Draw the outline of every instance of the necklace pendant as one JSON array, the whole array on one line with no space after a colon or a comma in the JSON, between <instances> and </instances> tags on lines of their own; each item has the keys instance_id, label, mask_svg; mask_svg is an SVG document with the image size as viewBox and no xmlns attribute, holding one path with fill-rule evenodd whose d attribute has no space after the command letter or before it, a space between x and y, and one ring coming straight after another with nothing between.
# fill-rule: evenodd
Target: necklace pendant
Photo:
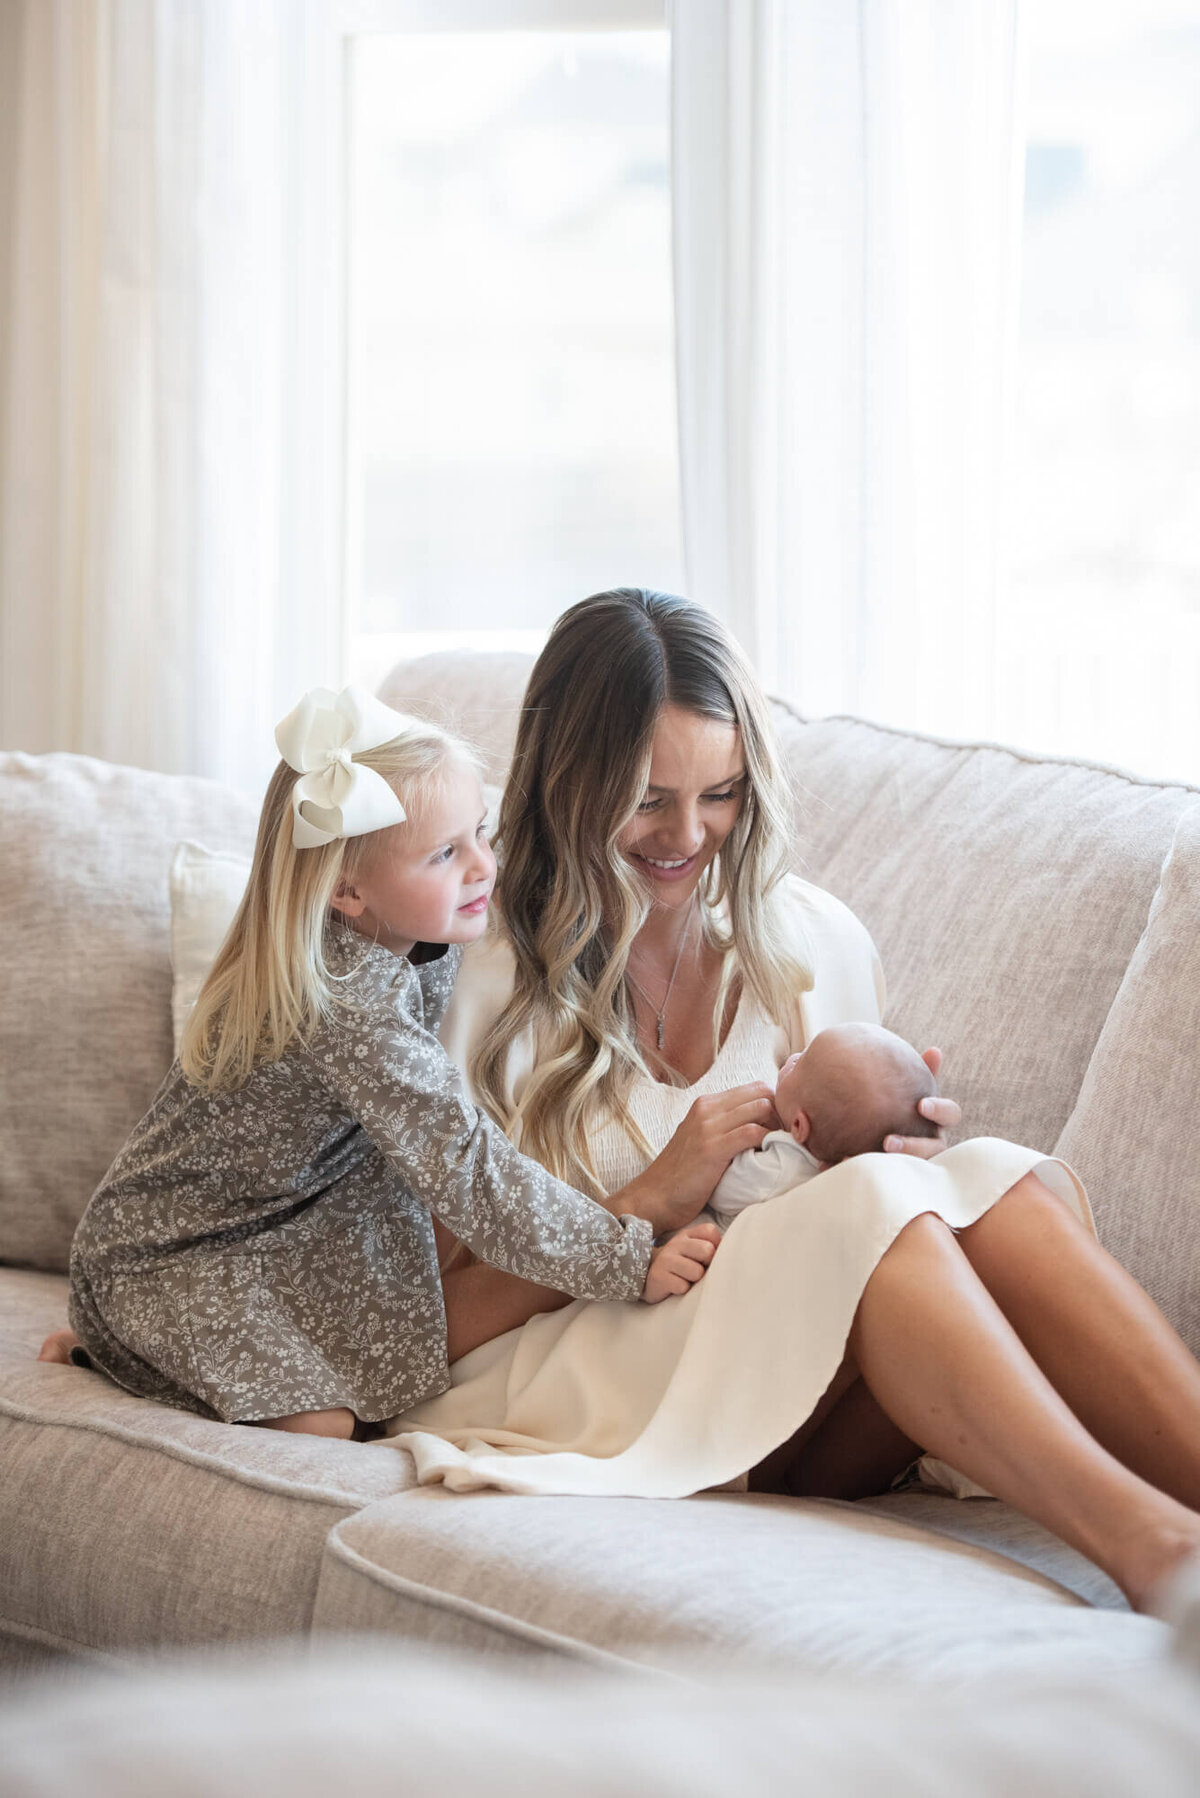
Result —
<instances>
[{"instance_id":1,"label":"necklace pendant","mask_svg":"<svg viewBox=\"0 0 1200 1798\"><path fill-rule=\"evenodd\" d=\"M656 1033L657 1047L660 1052L664 1049L665 1025L665 1020L661 1015L657 1017L656 1026Z\"/></svg>"}]
</instances>

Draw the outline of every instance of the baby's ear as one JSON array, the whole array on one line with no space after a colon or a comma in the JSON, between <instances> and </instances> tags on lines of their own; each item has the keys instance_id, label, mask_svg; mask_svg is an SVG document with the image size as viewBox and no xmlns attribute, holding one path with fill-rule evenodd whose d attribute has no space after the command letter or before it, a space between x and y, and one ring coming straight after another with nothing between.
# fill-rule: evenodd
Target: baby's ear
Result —
<instances>
[{"instance_id":1,"label":"baby's ear","mask_svg":"<svg viewBox=\"0 0 1200 1798\"><path fill-rule=\"evenodd\" d=\"M803 1146L807 1141L811 1133L811 1123L807 1114L802 1110L797 1112L790 1126L790 1133L797 1144Z\"/></svg>"}]
</instances>

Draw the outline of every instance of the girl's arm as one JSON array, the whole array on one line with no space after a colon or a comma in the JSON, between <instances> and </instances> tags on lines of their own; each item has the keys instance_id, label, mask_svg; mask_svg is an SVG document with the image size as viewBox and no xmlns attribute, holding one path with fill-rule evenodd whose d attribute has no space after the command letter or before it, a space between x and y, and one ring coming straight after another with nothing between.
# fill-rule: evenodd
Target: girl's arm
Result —
<instances>
[{"instance_id":1,"label":"girl's arm","mask_svg":"<svg viewBox=\"0 0 1200 1798\"><path fill-rule=\"evenodd\" d=\"M363 1005L341 1011L317 1035L308 1051L324 1085L337 1096L427 1208L484 1262L576 1297L634 1300L641 1295L650 1263L652 1224L628 1212L618 1216L557 1179L514 1147L495 1124L470 1100L462 1077L435 1037L400 1010L394 989Z\"/></svg>"}]
</instances>

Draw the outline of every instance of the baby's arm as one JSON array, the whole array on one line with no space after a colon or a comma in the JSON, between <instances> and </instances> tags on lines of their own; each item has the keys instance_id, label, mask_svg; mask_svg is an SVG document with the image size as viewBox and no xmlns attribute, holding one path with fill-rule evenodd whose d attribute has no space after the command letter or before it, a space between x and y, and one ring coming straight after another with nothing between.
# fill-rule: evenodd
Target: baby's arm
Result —
<instances>
[{"instance_id":1,"label":"baby's arm","mask_svg":"<svg viewBox=\"0 0 1200 1798\"><path fill-rule=\"evenodd\" d=\"M746 1151L735 1157L714 1190L707 1211L722 1230L727 1229L734 1218L749 1206L780 1195L812 1178L818 1170L810 1157L784 1133L777 1132L768 1137L760 1150Z\"/></svg>"}]
</instances>

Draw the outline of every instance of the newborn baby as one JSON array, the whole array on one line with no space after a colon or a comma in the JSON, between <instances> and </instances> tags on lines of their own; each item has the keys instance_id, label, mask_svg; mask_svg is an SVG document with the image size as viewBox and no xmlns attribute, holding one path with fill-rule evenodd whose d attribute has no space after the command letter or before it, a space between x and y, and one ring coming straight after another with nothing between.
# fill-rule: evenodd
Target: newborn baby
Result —
<instances>
[{"instance_id":1,"label":"newborn baby","mask_svg":"<svg viewBox=\"0 0 1200 1798\"><path fill-rule=\"evenodd\" d=\"M855 1023L830 1027L818 1033L804 1050L791 1056L780 1069L774 1103L785 1129L768 1134L760 1148L737 1155L715 1188L705 1212L724 1229L746 1206L777 1195L811 1178L825 1167L857 1154L880 1150L887 1135L934 1136L938 1127L917 1110L918 1101L937 1092L935 1078L917 1052L899 1036L877 1025Z\"/></svg>"}]
</instances>

